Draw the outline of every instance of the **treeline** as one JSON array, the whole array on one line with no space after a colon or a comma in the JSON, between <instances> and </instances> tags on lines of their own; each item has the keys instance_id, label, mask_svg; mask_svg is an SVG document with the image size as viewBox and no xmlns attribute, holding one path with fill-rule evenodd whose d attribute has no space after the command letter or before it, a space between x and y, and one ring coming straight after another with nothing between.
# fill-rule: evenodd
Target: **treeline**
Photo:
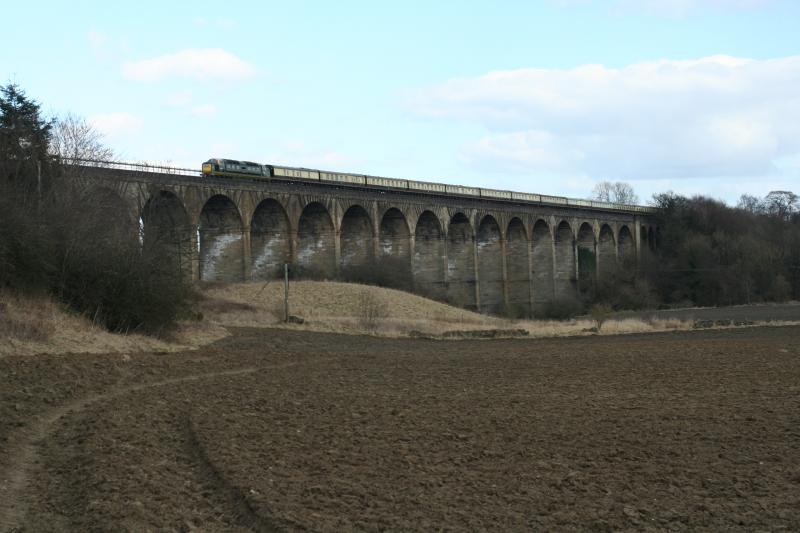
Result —
<instances>
[{"instance_id":1,"label":"treeline","mask_svg":"<svg viewBox=\"0 0 800 533\"><path fill-rule=\"evenodd\" d=\"M654 201L659 210L660 243L653 257L646 258L644 275L662 303L668 305L690 304L711 306L783 301L800 299L800 205L797 195L788 191L774 191L763 198L743 196L737 207L730 207L719 201L700 196L689 198L671 193L656 195Z\"/></svg>"},{"instance_id":2,"label":"treeline","mask_svg":"<svg viewBox=\"0 0 800 533\"><path fill-rule=\"evenodd\" d=\"M152 334L164 333L186 309L190 291L178 270L166 264L156 245L142 247L137 217L123 217L117 201L83 185L81 179L64 160L69 157L110 157L111 151L101 145L99 137L85 122L70 116L57 120L43 118L39 103L28 98L16 85L0 86L0 290L28 293L48 293L73 309L112 331L139 331Z\"/></svg>"},{"instance_id":3,"label":"treeline","mask_svg":"<svg viewBox=\"0 0 800 533\"><path fill-rule=\"evenodd\" d=\"M655 218L659 229L654 250L644 244L639 260L629 257L612 269L605 265L598 276L584 276L579 281L579 298L562 297L552 302L539 312L542 317L561 318L578 315L600 306L616 310L703 306L719 306L800 300L800 197L789 191L773 191L762 199L744 194L736 208L703 196L687 197L668 192L654 196L653 203L659 210ZM579 260L582 272L595 271L595 254L580 249Z\"/></svg>"}]
</instances>

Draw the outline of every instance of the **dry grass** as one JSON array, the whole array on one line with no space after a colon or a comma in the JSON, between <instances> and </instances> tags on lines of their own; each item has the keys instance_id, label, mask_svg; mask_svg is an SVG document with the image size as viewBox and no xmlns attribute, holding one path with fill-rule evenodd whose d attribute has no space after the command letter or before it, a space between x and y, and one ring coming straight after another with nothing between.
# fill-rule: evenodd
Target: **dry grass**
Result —
<instances>
[{"instance_id":1,"label":"dry grass","mask_svg":"<svg viewBox=\"0 0 800 533\"><path fill-rule=\"evenodd\" d=\"M215 284L204 286L204 293L210 302L229 301L231 308L219 313L207 306L201 308L205 318L212 323L223 326L276 327L317 331L327 331L395 337L407 336L413 333L436 338L452 330L510 329L524 329L534 338L596 334L596 321L588 318L563 321L509 320L475 313L398 290L338 282L301 281L290 284L290 314L305 318L305 324L283 324L283 284L278 281L267 283ZM599 334L606 335L691 329L693 323L676 320L607 319Z\"/></svg>"},{"instance_id":2,"label":"dry grass","mask_svg":"<svg viewBox=\"0 0 800 533\"><path fill-rule=\"evenodd\" d=\"M29 342L47 342L54 331L53 320L56 310L51 301L40 297L33 297L24 300L8 298L0 298L0 338L9 339L16 339Z\"/></svg>"},{"instance_id":3,"label":"dry grass","mask_svg":"<svg viewBox=\"0 0 800 533\"><path fill-rule=\"evenodd\" d=\"M0 292L0 356L19 355L78 353L124 353L147 352L173 352L196 348L228 335L222 327L194 322L181 323L169 341L138 334L114 334L94 324L88 319L65 310L50 298L23 296L8 292Z\"/></svg>"},{"instance_id":4,"label":"dry grass","mask_svg":"<svg viewBox=\"0 0 800 533\"><path fill-rule=\"evenodd\" d=\"M332 331L357 334L371 331L382 336L403 336L415 330L433 335L452 329L472 329L509 327L509 321L478 314L398 290L338 282L301 281L290 284L289 314L304 318L306 323L302 325L283 324L283 284L277 281L268 283L213 284L203 287L204 296L213 301L225 300L249 306L253 309L234 310L218 313L201 303L201 309L206 319L215 324L227 326L282 327L320 331Z\"/></svg>"},{"instance_id":5,"label":"dry grass","mask_svg":"<svg viewBox=\"0 0 800 533\"><path fill-rule=\"evenodd\" d=\"M226 326L269 327L396 337L419 335L439 338L451 331L524 329L533 338L592 335L611 335L693 329L693 322L674 319L606 319L598 333L596 321L588 317L564 321L510 320L478 314L405 292L377 287L335 282L302 281L292 283L290 290L290 314L305 318L305 324L283 324L283 283L204 284L198 306L205 319L200 322L182 322L169 339L159 339L137 334L112 334L83 317L64 310L50 298L20 297L12 293L0 292L0 356L46 353L103 353L174 352L201 347L227 335ZM796 324L787 322L772 322L773 325Z\"/></svg>"}]
</instances>

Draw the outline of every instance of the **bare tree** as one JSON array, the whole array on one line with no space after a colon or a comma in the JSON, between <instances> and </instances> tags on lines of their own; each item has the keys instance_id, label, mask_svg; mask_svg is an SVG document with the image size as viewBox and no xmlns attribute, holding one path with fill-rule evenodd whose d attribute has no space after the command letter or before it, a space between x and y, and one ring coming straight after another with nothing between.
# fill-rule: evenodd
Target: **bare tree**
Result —
<instances>
[{"instance_id":1,"label":"bare tree","mask_svg":"<svg viewBox=\"0 0 800 533\"><path fill-rule=\"evenodd\" d=\"M764 207L762 200L755 196L746 194L742 194L740 198L737 207L744 210L754 214L763 213Z\"/></svg>"},{"instance_id":2,"label":"bare tree","mask_svg":"<svg viewBox=\"0 0 800 533\"><path fill-rule=\"evenodd\" d=\"M114 151L103 144L103 135L84 119L72 114L68 114L56 120L50 144L50 153L63 161L70 161L76 159L99 161L111 160L114 156Z\"/></svg>"},{"instance_id":3,"label":"bare tree","mask_svg":"<svg viewBox=\"0 0 800 533\"><path fill-rule=\"evenodd\" d=\"M790 191L772 191L765 197L764 202L767 212L772 215L786 220L790 219L792 215L800 210L800 197Z\"/></svg>"},{"instance_id":4,"label":"bare tree","mask_svg":"<svg viewBox=\"0 0 800 533\"><path fill-rule=\"evenodd\" d=\"M601 201L629 205L634 205L638 203L639 199L631 185L623 182L614 182L604 181L597 184L592 191L592 199Z\"/></svg>"}]
</instances>

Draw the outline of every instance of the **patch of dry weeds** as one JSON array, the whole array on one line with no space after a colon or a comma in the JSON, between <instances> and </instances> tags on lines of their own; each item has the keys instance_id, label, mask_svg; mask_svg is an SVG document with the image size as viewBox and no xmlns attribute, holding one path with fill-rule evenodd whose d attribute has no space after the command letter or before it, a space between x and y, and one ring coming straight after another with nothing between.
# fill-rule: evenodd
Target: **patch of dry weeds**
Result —
<instances>
[{"instance_id":1,"label":"patch of dry weeds","mask_svg":"<svg viewBox=\"0 0 800 533\"><path fill-rule=\"evenodd\" d=\"M124 353L147 352L174 352L197 348L229 335L226 329L218 325L195 322L181 322L175 331L171 332L169 338L159 339L139 334L112 333L97 325L87 318L66 310L51 298L42 296L37 297L25 296L5 291L0 294L0 356L73 353Z\"/></svg>"},{"instance_id":2,"label":"patch of dry weeds","mask_svg":"<svg viewBox=\"0 0 800 533\"><path fill-rule=\"evenodd\" d=\"M454 330L465 331L492 329L524 329L534 338L585 335L597 334L596 320L584 318L563 321L549 320L512 320L480 314L398 290L339 282L301 281L290 283L290 314L305 318L305 324L283 324L283 284L279 281L264 283L212 284L204 287L203 292L209 300L218 303L203 309L205 318L215 324L226 326L275 327L302 330L396 337L415 335L441 337ZM691 329L691 322L675 320L605 319L600 334L607 335Z\"/></svg>"}]
</instances>

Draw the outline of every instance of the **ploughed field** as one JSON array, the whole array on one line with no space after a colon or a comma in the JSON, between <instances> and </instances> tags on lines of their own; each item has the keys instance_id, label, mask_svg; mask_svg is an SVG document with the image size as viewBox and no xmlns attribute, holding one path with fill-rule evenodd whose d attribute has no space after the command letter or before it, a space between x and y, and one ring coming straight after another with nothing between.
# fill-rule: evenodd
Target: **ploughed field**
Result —
<instances>
[{"instance_id":1,"label":"ploughed field","mask_svg":"<svg viewBox=\"0 0 800 533\"><path fill-rule=\"evenodd\" d=\"M408 530L697 529L800 529L800 327L765 327L648 335L540 340L451 341L383 339L248 328L201 351L175 355L8 357L0 361L0 531L88 531Z\"/></svg>"}]
</instances>

